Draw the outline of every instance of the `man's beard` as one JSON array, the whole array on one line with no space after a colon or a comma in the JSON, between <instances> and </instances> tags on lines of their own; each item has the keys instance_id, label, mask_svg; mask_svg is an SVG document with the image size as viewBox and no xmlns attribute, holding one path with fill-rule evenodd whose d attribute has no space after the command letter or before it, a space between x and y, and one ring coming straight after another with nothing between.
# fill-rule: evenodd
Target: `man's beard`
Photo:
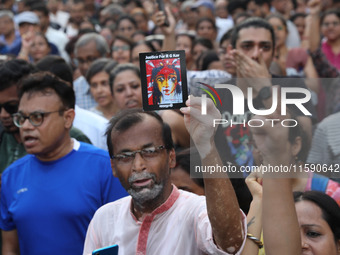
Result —
<instances>
[{"instance_id":1,"label":"man's beard","mask_svg":"<svg viewBox=\"0 0 340 255\"><path fill-rule=\"evenodd\" d=\"M156 180L156 175L151 173L143 172L141 173L136 173L129 177L128 181L130 185L130 187L127 191L132 197L135 203L137 203L140 207L144 207L145 202L153 200L159 196L163 191L164 187L164 182L158 183L157 185ZM149 179L150 177L153 181L153 186L149 188L150 187L143 187L139 189L133 188L132 187L132 183L137 180L140 179Z\"/></svg>"}]
</instances>

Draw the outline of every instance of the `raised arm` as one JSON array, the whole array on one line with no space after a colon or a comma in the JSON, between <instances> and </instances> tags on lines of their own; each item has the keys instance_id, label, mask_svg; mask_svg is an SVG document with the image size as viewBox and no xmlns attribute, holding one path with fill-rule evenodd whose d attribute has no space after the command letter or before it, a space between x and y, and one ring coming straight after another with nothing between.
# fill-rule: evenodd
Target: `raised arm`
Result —
<instances>
[{"instance_id":1,"label":"raised arm","mask_svg":"<svg viewBox=\"0 0 340 255\"><path fill-rule=\"evenodd\" d=\"M308 44L310 55L313 61L316 70L320 78L334 78L339 76L337 69L330 64L325 56L322 52L320 46L320 22L321 4L321 0L311 0L307 3L310 10L310 14L306 19L306 38L308 38Z\"/></svg>"},{"instance_id":2,"label":"raised arm","mask_svg":"<svg viewBox=\"0 0 340 255\"><path fill-rule=\"evenodd\" d=\"M233 254L237 253L241 248L245 235L243 228L242 217L234 190L230 181L226 175L222 177L220 176L208 175L208 172L204 177L205 191L208 215L212 228L214 240L217 246L224 251ZM201 157L203 166L223 166L214 142L214 135L216 130L213 126L213 119L220 119L220 114L213 104L211 100L207 100L207 115L201 115L201 98L191 96L186 104L190 107L182 108L181 110L185 117L185 124L191 136Z\"/></svg>"},{"instance_id":3,"label":"raised arm","mask_svg":"<svg viewBox=\"0 0 340 255\"><path fill-rule=\"evenodd\" d=\"M175 18L170 9L169 6L165 6L165 10L166 14L162 11L157 11L153 17L155 24L161 28L163 35L164 33L164 38L162 47L162 51L170 51L175 50L176 46L175 30L176 22ZM166 18L167 18L169 25L170 26L164 26L164 23ZM158 8L157 5L156 8Z\"/></svg>"},{"instance_id":4,"label":"raised arm","mask_svg":"<svg viewBox=\"0 0 340 255\"><path fill-rule=\"evenodd\" d=\"M320 44L320 22L321 4L321 0L310 0L308 3L308 8L309 6L310 13L306 19L306 32L307 32L306 36L308 39L308 46L310 51L313 52L319 48Z\"/></svg>"},{"instance_id":5,"label":"raised arm","mask_svg":"<svg viewBox=\"0 0 340 255\"><path fill-rule=\"evenodd\" d=\"M292 191L292 175L283 173L274 174L277 176L270 175L268 176L264 175L263 182L263 215L262 213L264 243L266 254L271 255L301 254L301 246L299 225L296 214ZM267 123L260 128L250 128L257 146L260 151L263 158L263 165L272 167L289 166L292 162L292 157L293 153L287 148L288 132L288 127L283 127L280 122L283 117L290 118L290 116L280 116L277 111L272 117L279 120L273 127ZM263 118L263 116L256 116L256 118ZM286 133L285 139L282 139Z\"/></svg>"},{"instance_id":6,"label":"raised arm","mask_svg":"<svg viewBox=\"0 0 340 255\"><path fill-rule=\"evenodd\" d=\"M261 245L264 245L259 242L261 237L262 229L262 187L260 183L262 182L262 178L258 177L258 172L253 171L246 179L246 183L252 195L253 199L250 205L249 211L247 215L247 229L248 229L247 233L251 235L252 238L256 238L256 241L249 238L247 238L244 248L241 255L257 255L259 251Z\"/></svg>"}]
</instances>

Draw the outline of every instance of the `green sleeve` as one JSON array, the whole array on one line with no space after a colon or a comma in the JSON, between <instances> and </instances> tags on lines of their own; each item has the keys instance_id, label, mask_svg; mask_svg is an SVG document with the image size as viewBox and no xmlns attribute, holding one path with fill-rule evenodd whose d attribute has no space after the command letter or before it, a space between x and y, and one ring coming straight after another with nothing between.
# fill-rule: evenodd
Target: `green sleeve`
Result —
<instances>
[{"instance_id":1,"label":"green sleeve","mask_svg":"<svg viewBox=\"0 0 340 255\"><path fill-rule=\"evenodd\" d=\"M70 131L70 135L71 137L76 139L76 140L90 144L92 144L92 142L90 140L81 130L74 127L72 127Z\"/></svg>"}]
</instances>

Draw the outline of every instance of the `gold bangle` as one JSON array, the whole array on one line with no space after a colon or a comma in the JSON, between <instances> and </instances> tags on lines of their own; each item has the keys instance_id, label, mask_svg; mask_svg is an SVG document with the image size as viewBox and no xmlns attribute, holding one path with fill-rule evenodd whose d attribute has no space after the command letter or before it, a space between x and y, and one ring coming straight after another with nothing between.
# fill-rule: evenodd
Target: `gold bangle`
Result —
<instances>
[{"instance_id":1,"label":"gold bangle","mask_svg":"<svg viewBox=\"0 0 340 255\"><path fill-rule=\"evenodd\" d=\"M263 242L251 234L249 233L247 233L247 238L253 241L259 248L259 249L263 248Z\"/></svg>"}]
</instances>

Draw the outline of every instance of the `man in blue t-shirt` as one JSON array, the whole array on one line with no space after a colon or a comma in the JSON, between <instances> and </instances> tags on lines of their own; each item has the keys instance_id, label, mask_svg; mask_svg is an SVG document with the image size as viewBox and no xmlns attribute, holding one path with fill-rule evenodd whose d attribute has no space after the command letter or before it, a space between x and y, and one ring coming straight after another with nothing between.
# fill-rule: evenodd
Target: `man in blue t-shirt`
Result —
<instances>
[{"instance_id":1,"label":"man in blue t-shirt","mask_svg":"<svg viewBox=\"0 0 340 255\"><path fill-rule=\"evenodd\" d=\"M108 156L105 151L70 138L69 132L75 115L74 110L75 98L73 90L63 81L50 74L42 73L37 73L24 80L20 91L18 113L13 115L13 121L20 129L20 135L28 155L18 160L8 167L2 175L0 214L0 226L2 230L3 244L3 250L15 254L20 250L20 254L82 254L86 231L89 223L94 213L100 206L125 196L127 194L118 181L112 174Z\"/></svg>"}]
</instances>

